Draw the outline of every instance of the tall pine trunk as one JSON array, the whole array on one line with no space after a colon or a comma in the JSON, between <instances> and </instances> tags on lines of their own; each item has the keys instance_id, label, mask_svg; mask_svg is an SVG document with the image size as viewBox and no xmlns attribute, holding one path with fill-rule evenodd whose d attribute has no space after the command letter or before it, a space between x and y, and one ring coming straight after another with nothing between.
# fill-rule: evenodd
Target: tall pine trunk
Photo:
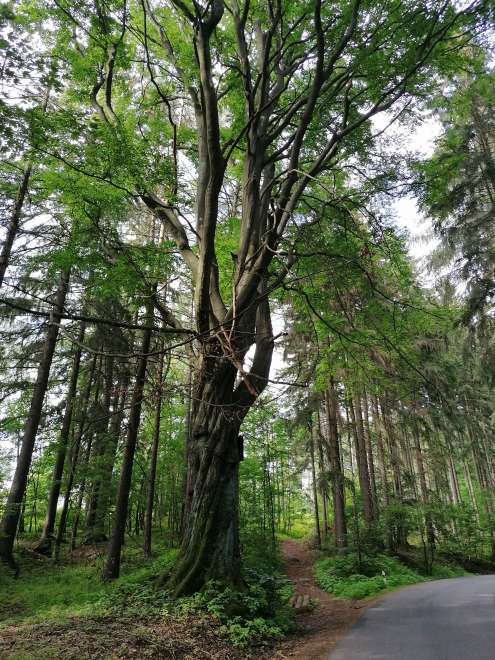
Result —
<instances>
[{"instance_id":1,"label":"tall pine trunk","mask_svg":"<svg viewBox=\"0 0 495 660\"><path fill-rule=\"evenodd\" d=\"M29 182L32 169L32 163L28 162L24 169L22 178L18 189L11 216L7 226L7 230L0 254L0 288L4 280L6 270L9 263L13 244L19 230L23 207L28 191Z\"/></svg>"},{"instance_id":2,"label":"tall pine trunk","mask_svg":"<svg viewBox=\"0 0 495 660\"><path fill-rule=\"evenodd\" d=\"M14 568L13 547L20 514L21 507L26 488L37 433L41 417L43 404L48 385L50 370L58 336L60 316L62 314L69 285L70 271L63 271L60 277L53 309L53 320L47 328L43 349L32 394L29 412L24 428L21 448L5 509L4 515L0 525L0 558L8 562Z\"/></svg>"},{"instance_id":3,"label":"tall pine trunk","mask_svg":"<svg viewBox=\"0 0 495 660\"><path fill-rule=\"evenodd\" d=\"M344 476L342 470L338 429L338 403L334 383L332 379L325 393L326 412L327 420L327 450L330 467L332 484L332 492L335 533L335 541L337 548L341 550L347 546L347 526L344 497Z\"/></svg>"},{"instance_id":4,"label":"tall pine trunk","mask_svg":"<svg viewBox=\"0 0 495 660\"><path fill-rule=\"evenodd\" d=\"M315 425L310 422L309 429L310 439L309 439L311 464L313 499L317 545L320 549L322 544L322 539L320 521L318 499L317 477L315 461Z\"/></svg>"},{"instance_id":5,"label":"tall pine trunk","mask_svg":"<svg viewBox=\"0 0 495 660\"><path fill-rule=\"evenodd\" d=\"M129 498L136 445L140 421L147 365L150 347L152 331L148 328L143 331L143 335L131 403L127 435L125 444L112 531L107 553L106 561L103 576L105 580L110 580L118 577L120 573L121 553L128 513Z\"/></svg>"},{"instance_id":6,"label":"tall pine trunk","mask_svg":"<svg viewBox=\"0 0 495 660\"><path fill-rule=\"evenodd\" d=\"M147 478L147 485L146 502L144 522L144 534L143 551L146 556L151 556L152 532L153 507L154 503L156 474L161 422L161 416L163 389L164 351L162 351L160 355L158 370L158 375L157 398L155 405L155 415L151 451L150 460Z\"/></svg>"},{"instance_id":7,"label":"tall pine trunk","mask_svg":"<svg viewBox=\"0 0 495 660\"><path fill-rule=\"evenodd\" d=\"M79 415L77 435L74 437L70 455L70 466L68 474L63 504L56 536L53 554L55 560L58 560L59 549L65 535L67 521L71 496L80 450L82 438L84 434L89 402L98 356L95 354L91 362L87 383L80 400L79 405Z\"/></svg>"},{"instance_id":8,"label":"tall pine trunk","mask_svg":"<svg viewBox=\"0 0 495 660\"><path fill-rule=\"evenodd\" d=\"M369 472L367 458L361 407L359 397L355 396L350 402L350 409L354 432L356 456L358 470L358 474L362 500L364 518L368 526L372 524L374 520L373 500L372 496Z\"/></svg>"},{"instance_id":9,"label":"tall pine trunk","mask_svg":"<svg viewBox=\"0 0 495 660\"><path fill-rule=\"evenodd\" d=\"M57 450L48 499L47 511L41 537L36 549L40 553L51 554L54 529L58 503L69 438L77 387L82 350L81 345L84 340L85 328L84 323L81 323L78 338L78 343L74 355L68 391L66 399L66 406L59 438L57 446Z\"/></svg>"}]
</instances>

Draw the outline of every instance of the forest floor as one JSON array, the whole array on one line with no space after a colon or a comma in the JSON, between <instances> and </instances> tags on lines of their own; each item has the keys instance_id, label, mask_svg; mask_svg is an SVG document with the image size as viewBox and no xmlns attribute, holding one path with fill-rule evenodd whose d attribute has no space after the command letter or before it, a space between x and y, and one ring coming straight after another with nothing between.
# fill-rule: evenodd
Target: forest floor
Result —
<instances>
[{"instance_id":1,"label":"forest floor","mask_svg":"<svg viewBox=\"0 0 495 660\"><path fill-rule=\"evenodd\" d=\"M315 581L313 574L314 561L319 557L317 552L309 547L307 542L291 540L287 540L282 543L282 548L287 576L293 582L296 594L309 595L314 607L296 613L296 631L278 644L272 657L275 659L290 658L297 660L320 660L327 657L338 641L348 630L371 601L348 601L336 598L319 588Z\"/></svg>"},{"instance_id":2,"label":"forest floor","mask_svg":"<svg viewBox=\"0 0 495 660\"><path fill-rule=\"evenodd\" d=\"M71 562L53 565L51 561L33 553L21 556L21 571L18 581L5 575L4 567L0 565L0 660L115 660L119 659L154 660L245 660L252 655L233 645L210 617L194 612L171 616L146 610L140 611L125 608L120 612L105 613L101 606L101 599L113 594L114 585L102 585L99 573L104 546L90 546L76 551ZM272 646L268 643L255 648L257 660L269 660ZM132 564L125 567L131 579L141 580L142 571L133 571Z\"/></svg>"},{"instance_id":3,"label":"forest floor","mask_svg":"<svg viewBox=\"0 0 495 660\"><path fill-rule=\"evenodd\" d=\"M281 543L286 574L294 585L294 594L309 595L312 608L296 611L294 631L282 640L264 643L248 649L235 648L210 618L186 612L179 616L154 616L146 611L131 612L126 608L110 616L101 610L100 601L112 593L113 586L102 584L97 575L104 547L83 548L75 553L70 563L55 566L48 560L31 553L22 557L20 578L16 581L0 575L0 660L72 660L142 658L181 660L238 660L255 657L259 660L281 660L285 658L300 660L315 660L325 657L363 611L364 604L335 598L318 587L313 576L313 564L318 555L306 542L289 540ZM134 580L134 568L131 562L125 566L130 579ZM135 577L140 579L141 571L136 569Z\"/></svg>"}]
</instances>

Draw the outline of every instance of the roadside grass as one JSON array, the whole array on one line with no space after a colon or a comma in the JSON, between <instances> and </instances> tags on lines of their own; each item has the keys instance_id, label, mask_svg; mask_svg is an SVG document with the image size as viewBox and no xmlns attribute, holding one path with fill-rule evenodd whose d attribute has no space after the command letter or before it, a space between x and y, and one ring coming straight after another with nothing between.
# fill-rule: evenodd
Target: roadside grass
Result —
<instances>
[{"instance_id":1,"label":"roadside grass","mask_svg":"<svg viewBox=\"0 0 495 660\"><path fill-rule=\"evenodd\" d=\"M400 587L435 579L458 577L469 574L458 565L450 563L436 563L430 576L422 575L418 567L407 566L397 558L383 553L377 554L362 554L360 558L356 552L349 552L344 555L326 557L319 560L315 563L314 572L316 581L323 589L339 598L357 600L369 598L383 592L392 590Z\"/></svg>"}]
</instances>

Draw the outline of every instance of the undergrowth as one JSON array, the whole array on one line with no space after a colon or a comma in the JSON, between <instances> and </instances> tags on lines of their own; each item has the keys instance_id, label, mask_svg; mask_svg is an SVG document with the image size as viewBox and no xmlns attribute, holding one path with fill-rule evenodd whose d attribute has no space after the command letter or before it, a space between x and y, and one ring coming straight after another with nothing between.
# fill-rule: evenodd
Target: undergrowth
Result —
<instances>
[{"instance_id":1,"label":"undergrowth","mask_svg":"<svg viewBox=\"0 0 495 660\"><path fill-rule=\"evenodd\" d=\"M98 618L116 621L186 621L191 616L209 626L213 625L233 644L242 648L263 644L266 640L281 638L292 626L292 611L288 604L291 593L290 583L282 575L282 562L278 547L272 548L259 540L245 544L244 550L246 559L242 588L238 590L210 581L201 592L191 597L174 600L166 589L156 587L158 577L172 570L179 551L155 544L155 559L144 560L139 540L126 544L123 565L122 576L114 582L102 583L101 575L104 559L101 550L88 548L88 553L71 559L67 557L58 565L36 555L21 557L21 575L17 580L0 570L0 627L50 622L61 624Z\"/></svg>"},{"instance_id":2,"label":"undergrowth","mask_svg":"<svg viewBox=\"0 0 495 660\"><path fill-rule=\"evenodd\" d=\"M319 585L325 590L340 598L351 599L362 599L371 597L383 591L424 581L428 579L435 579L456 577L466 575L465 571L458 566L451 564L434 564L431 576L426 577L417 570L403 564L398 558L383 554L365 554L360 557L354 552L350 552L344 555L328 557L317 561L315 565L315 578Z\"/></svg>"}]
</instances>

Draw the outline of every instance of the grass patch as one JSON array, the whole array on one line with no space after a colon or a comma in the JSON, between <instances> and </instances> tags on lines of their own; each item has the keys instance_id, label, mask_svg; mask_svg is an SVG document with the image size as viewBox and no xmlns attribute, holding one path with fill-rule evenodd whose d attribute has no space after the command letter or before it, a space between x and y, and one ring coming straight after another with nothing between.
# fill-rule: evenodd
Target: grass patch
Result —
<instances>
[{"instance_id":1,"label":"grass patch","mask_svg":"<svg viewBox=\"0 0 495 660\"><path fill-rule=\"evenodd\" d=\"M289 532L285 533L279 532L276 537L280 540L298 540L310 538L315 534L314 518L307 517L294 521Z\"/></svg>"},{"instance_id":2,"label":"grass patch","mask_svg":"<svg viewBox=\"0 0 495 660\"><path fill-rule=\"evenodd\" d=\"M155 560L146 560L138 546L129 545L125 551L123 559L123 574L120 579L108 584L102 583L101 576L103 557L93 553L90 557L67 563L54 564L48 559L35 556L22 556L20 562L20 576L16 580L4 570L0 574L0 627L22 624L33 624L49 621L65 622L74 617L103 615L119 603L125 603L125 594L128 593L129 609L136 615L136 601L143 601L142 610L146 609L146 603L157 601L157 592L151 588L154 577L171 567L176 558L178 550L156 546L155 551L158 556ZM140 598L129 595L140 590L148 592Z\"/></svg>"},{"instance_id":3,"label":"grass patch","mask_svg":"<svg viewBox=\"0 0 495 660\"><path fill-rule=\"evenodd\" d=\"M85 565L61 566L48 565L31 568L24 566L20 577L16 581L5 574L0 579L0 590L2 597L0 608L0 625L12 625L22 621L32 623L50 620L64 621L71 616L82 615L91 611L108 588L99 580L94 567Z\"/></svg>"}]
</instances>

